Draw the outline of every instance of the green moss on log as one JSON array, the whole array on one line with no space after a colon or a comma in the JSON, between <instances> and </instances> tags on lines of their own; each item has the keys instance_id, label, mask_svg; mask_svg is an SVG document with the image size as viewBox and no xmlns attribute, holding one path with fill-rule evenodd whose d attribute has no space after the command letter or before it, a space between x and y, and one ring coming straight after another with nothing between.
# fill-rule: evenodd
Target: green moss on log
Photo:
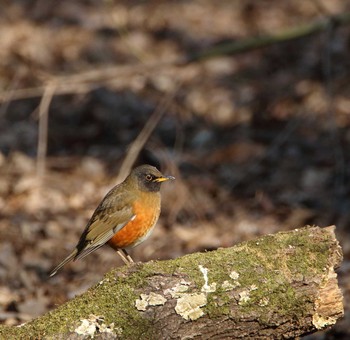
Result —
<instances>
[{"instance_id":1,"label":"green moss on log","mask_svg":"<svg viewBox=\"0 0 350 340\"><path fill-rule=\"evenodd\" d=\"M179 274L188 278L193 292L199 292L204 284L203 274L198 267L200 265L208 269L208 284L216 282L217 290L207 294L207 304L203 309L206 314L213 318L225 314L234 319L253 311L262 318L260 321L268 324L271 310L278 311L279 315L294 315L295 320L304 316L300 308L301 301L308 303L313 309L313 298L296 292L291 284L296 281L310 280L324 272L329 260L329 247L332 237L331 233L319 232L317 242L310 242L310 228L305 228L299 231L280 233L273 236L268 235L256 241L245 242L230 249L220 249L214 252L192 254L174 260L136 264L131 268L122 267L108 273L100 283L91 288L84 294L79 296L53 311L20 327L0 327L0 337L23 339L31 338L36 339L66 334L73 331L80 319L86 319L90 315L103 316L106 324L113 323L121 331L123 339L154 338L152 323L135 308L135 302L143 288L148 287L148 279L158 273L165 275ZM239 306L238 315L231 315L230 306L233 298ZM237 284L231 292L227 292L222 288L225 281ZM232 279L232 270L239 275L236 279Z\"/></svg>"}]
</instances>

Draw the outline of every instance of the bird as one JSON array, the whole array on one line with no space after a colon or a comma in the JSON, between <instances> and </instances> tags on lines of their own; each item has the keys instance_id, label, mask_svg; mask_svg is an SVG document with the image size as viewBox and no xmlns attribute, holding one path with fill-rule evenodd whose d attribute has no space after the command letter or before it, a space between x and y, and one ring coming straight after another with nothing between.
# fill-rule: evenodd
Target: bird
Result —
<instances>
[{"instance_id":1,"label":"bird","mask_svg":"<svg viewBox=\"0 0 350 340\"><path fill-rule=\"evenodd\" d=\"M71 261L82 259L106 244L118 252L125 264L130 264L134 262L126 249L135 247L144 241L150 236L159 217L161 208L161 201L160 188L162 183L169 180L174 180L176 177L163 175L157 168L147 164L135 167L123 182L113 187L105 196L95 210L87 224L74 250L60 263L50 272L49 277L53 276L66 264Z\"/></svg>"}]
</instances>

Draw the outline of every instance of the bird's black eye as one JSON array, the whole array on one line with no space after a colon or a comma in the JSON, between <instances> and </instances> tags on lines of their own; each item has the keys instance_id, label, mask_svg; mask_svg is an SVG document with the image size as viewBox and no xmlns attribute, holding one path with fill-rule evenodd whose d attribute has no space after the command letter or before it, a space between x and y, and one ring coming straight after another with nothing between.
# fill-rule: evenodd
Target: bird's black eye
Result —
<instances>
[{"instance_id":1,"label":"bird's black eye","mask_svg":"<svg viewBox=\"0 0 350 340\"><path fill-rule=\"evenodd\" d=\"M153 178L153 176L149 174L147 174L146 177L145 177L147 181L151 181Z\"/></svg>"}]
</instances>

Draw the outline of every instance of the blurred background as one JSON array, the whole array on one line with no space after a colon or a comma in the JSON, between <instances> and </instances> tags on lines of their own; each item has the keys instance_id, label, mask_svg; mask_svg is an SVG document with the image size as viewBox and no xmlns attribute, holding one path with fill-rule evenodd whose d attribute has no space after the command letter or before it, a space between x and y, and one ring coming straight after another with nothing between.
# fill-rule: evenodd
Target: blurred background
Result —
<instances>
[{"instance_id":1,"label":"blurred background","mask_svg":"<svg viewBox=\"0 0 350 340\"><path fill-rule=\"evenodd\" d=\"M20 324L56 307L100 281L104 273L123 262L106 246L85 259L66 266L52 279L47 278L48 272L72 250L94 209L109 189L123 179L131 166L149 163L176 177L176 181L163 186L162 215L152 237L130 252L137 261L175 258L189 253L225 247L269 233L298 228L308 224L323 226L335 224L344 253L344 261L338 273L348 309L350 298L350 167L350 18L350 3L342 0L230 1L125 1L79 0L75 1L15 0L0 0L0 260L0 322L11 325ZM347 308L345 317L330 332L319 334L318 338L350 338L350 315ZM265 36L278 36L281 42L259 46ZM300 33L300 39L287 40L291 28ZM343 21L329 19L343 14ZM249 41L244 52L240 43ZM319 31L308 35L310 27Z\"/></svg>"}]
</instances>

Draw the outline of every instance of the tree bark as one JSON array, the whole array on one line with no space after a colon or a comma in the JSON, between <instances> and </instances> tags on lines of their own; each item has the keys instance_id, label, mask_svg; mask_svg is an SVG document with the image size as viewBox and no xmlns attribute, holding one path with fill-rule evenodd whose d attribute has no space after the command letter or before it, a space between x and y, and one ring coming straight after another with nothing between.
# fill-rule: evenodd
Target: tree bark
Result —
<instances>
[{"instance_id":1,"label":"tree bark","mask_svg":"<svg viewBox=\"0 0 350 340\"><path fill-rule=\"evenodd\" d=\"M191 254L175 260L152 262L121 267L108 273L101 282L84 293L49 313L19 327L1 326L0 338L36 338L75 339L92 336L105 339L269 339L294 338L332 326L343 314L343 300L335 271L342 259L342 252L334 233L335 226L324 228L310 227L269 235L225 249L204 253Z\"/></svg>"}]
</instances>

